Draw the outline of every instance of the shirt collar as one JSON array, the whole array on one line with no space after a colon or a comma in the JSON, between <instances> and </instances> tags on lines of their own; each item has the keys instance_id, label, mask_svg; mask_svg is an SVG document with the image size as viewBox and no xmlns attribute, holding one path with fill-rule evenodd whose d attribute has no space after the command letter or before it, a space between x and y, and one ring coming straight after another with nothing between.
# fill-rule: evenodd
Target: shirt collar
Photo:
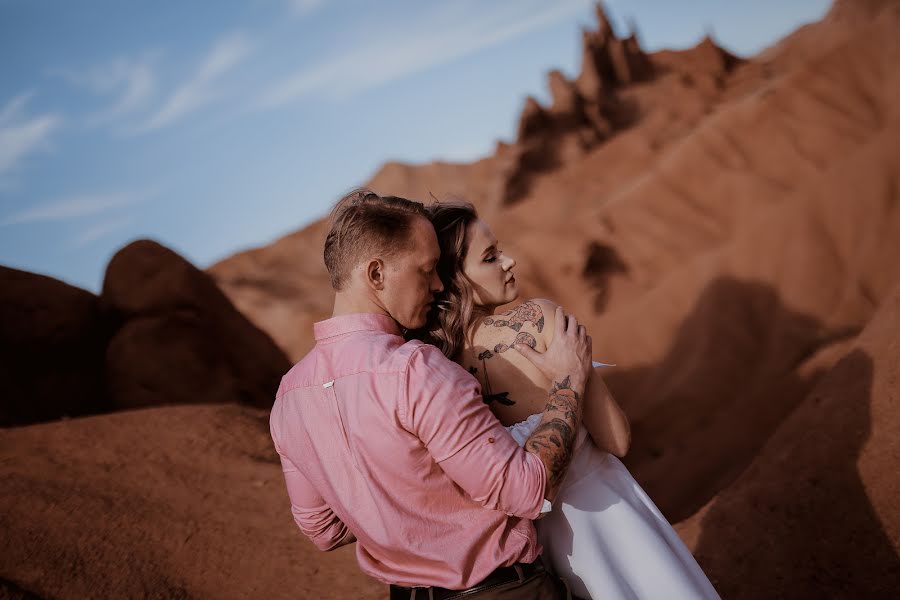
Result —
<instances>
[{"instance_id":1,"label":"shirt collar","mask_svg":"<svg viewBox=\"0 0 900 600\"><path fill-rule=\"evenodd\" d=\"M314 336L317 341L336 336L358 331L379 331L395 335L402 335L401 329L395 320L387 315L374 313L355 313L335 317L314 323Z\"/></svg>"}]
</instances>

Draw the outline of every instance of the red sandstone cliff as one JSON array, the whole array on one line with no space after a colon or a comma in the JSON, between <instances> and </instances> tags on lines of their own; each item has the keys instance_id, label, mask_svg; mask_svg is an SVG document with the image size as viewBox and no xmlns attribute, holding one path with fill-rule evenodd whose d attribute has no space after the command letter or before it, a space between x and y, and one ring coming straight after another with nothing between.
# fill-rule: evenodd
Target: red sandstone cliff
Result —
<instances>
[{"instance_id":1,"label":"red sandstone cliff","mask_svg":"<svg viewBox=\"0 0 900 600\"><path fill-rule=\"evenodd\" d=\"M900 7L886 0L838 0L824 20L807 25L757 56L739 60L708 38L686 51L643 52L637 31L618 36L600 11L596 30L584 32L582 70L572 81L556 71L547 76L553 102L525 101L515 139L474 164L385 165L368 184L381 192L417 198L457 195L473 200L518 263L517 276L527 295L554 298L589 325L598 358L619 364L607 381L633 422L634 445L625 462L677 528L724 597L888 597L900 587L899 425L900 295ZM96 387L107 362L123 376L122 402L157 395L142 406L182 397L184 389L157 385L170 369L133 370L127 354L150 347L164 365L186 364L183 356L206 352L192 368L225 374L219 406L159 407L0 431L4 487L0 524L9 548L0 561L0 591L17 598L150 595L219 597L383 595L383 589L357 572L350 549L326 556L301 539L291 520L278 466L267 439L265 409L232 404L253 404L272 376L266 364L207 347L211 334L218 346L238 339L279 361L270 343L230 308L204 278L164 250L149 245L130 249L111 265L110 287L99 300L42 280L25 283L67 300L47 303L65 335L54 339L58 353L83 342L91 351L71 366ZM321 257L325 224L320 220L270 245L231 256L205 270L237 308L295 361L311 345L311 323L329 315L331 295ZM132 322L105 324L100 341L85 334L109 306ZM129 275L138 266L157 276L139 290ZM27 342L28 326L7 320L5 333ZM113 356L104 355L112 331L122 331ZM168 331L193 332L173 347Z\"/></svg>"}]
</instances>

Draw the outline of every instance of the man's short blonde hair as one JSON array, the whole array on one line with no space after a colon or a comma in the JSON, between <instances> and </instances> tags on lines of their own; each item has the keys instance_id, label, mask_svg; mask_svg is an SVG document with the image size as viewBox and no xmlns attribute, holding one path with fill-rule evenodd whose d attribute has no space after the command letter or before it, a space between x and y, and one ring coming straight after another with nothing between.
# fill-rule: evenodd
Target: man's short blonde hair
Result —
<instances>
[{"instance_id":1,"label":"man's short blonde hair","mask_svg":"<svg viewBox=\"0 0 900 600\"><path fill-rule=\"evenodd\" d=\"M340 290L345 283L353 267L360 261L373 256L388 257L399 251L407 249L413 222L416 217L429 218L423 203L393 196L380 196L370 190L361 188L351 191L336 204L331 213L331 226L324 245L324 259L334 290Z\"/></svg>"}]
</instances>

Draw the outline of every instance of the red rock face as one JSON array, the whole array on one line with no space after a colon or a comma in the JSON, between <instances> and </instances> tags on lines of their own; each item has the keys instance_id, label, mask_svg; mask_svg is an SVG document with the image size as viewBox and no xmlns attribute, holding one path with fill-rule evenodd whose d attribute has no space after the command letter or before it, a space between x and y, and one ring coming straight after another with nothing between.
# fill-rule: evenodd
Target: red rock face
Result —
<instances>
[{"instance_id":1,"label":"red rock face","mask_svg":"<svg viewBox=\"0 0 900 600\"><path fill-rule=\"evenodd\" d=\"M855 345L900 279L900 113L900 12L892 2L838 2L823 21L804 27L756 57L737 59L706 38L693 49L643 54L636 37L620 40L602 17L596 32L585 32L583 70L572 83L558 73L550 74L551 107L527 100L516 140L474 164L387 165L369 184L380 192L421 198L438 189L471 199L518 264L516 271L523 297L550 297L578 315L591 329L596 359L618 364L606 379L632 421L635 440L625 462L673 522L695 515L683 531L722 587L724 597L753 595L746 582L769 578L766 596L801 596L803 588L841 591L839 557L848 529L825 529L817 540L813 522L840 521L845 513L816 502L814 487L790 487L788 460L768 483L764 470L754 476L773 505L781 493L797 507L816 505L815 519L781 531L796 538L777 551L752 556L755 542L770 550L780 541L751 527L739 481L787 422L813 418L803 407L823 384L843 388L831 374L843 363L848 383L865 389L864 361L885 365L893 351L880 344L861 358ZM859 589L881 591L894 582L900 508L887 498L886 472L897 473L898 455L891 449L882 462L872 462L847 507L875 517L859 524L873 564L859 570L869 581ZM209 269L225 291L259 323L275 312L287 314L288 301L229 282L237 278L237 257ZM830 474L822 461L811 467L820 487L837 492L854 472L851 462ZM326 317L327 291L298 281L305 303L321 297L303 319ZM879 430L891 409L867 416L849 404L843 419ZM278 341L297 360L309 346L309 333ZM728 522L733 510L745 542L729 549ZM278 242L279 255L312 238L299 233ZM815 452L795 427L795 452ZM851 454L858 451L866 434L839 446ZM254 251L262 262L273 248ZM734 489L735 500L716 505ZM796 564L799 583L788 582ZM743 565L729 573L731 559ZM897 389L885 379L881 389Z\"/></svg>"},{"instance_id":2,"label":"red rock face","mask_svg":"<svg viewBox=\"0 0 900 600\"><path fill-rule=\"evenodd\" d=\"M746 471L700 513L681 526L681 530L693 530L694 552L724 598L797 597L892 598L900 587L900 521L895 517L900 509L900 480L896 477L900 449L900 388L900 344L896 343L900 325L900 286L895 287L862 333L778 429Z\"/></svg>"},{"instance_id":3,"label":"red rock face","mask_svg":"<svg viewBox=\"0 0 900 600\"><path fill-rule=\"evenodd\" d=\"M642 53L636 37L619 39L601 14L597 30L584 33L584 66L575 81L551 74L552 106L527 101L517 139L473 164L384 165L369 184L378 192L416 198L458 195L473 201L517 264L522 299L545 296L562 304L592 331L595 359L618 364L605 378L633 425L633 447L624 461L682 535L724 598L891 597L900 586L900 509L898 427L900 275L900 14L894 2L838 1L825 20L802 28L758 56L739 61L708 39L689 51ZM351 550L338 556L315 553L295 529L265 427L265 411L231 405L158 408L1 431L12 460L0 461L11 494L1 496L0 527L10 542L0 561L0 579L36 595L130 597L152 588L171 595L297 597L377 596L385 591L356 571ZM201 273L161 246L145 241L125 248L110 264L102 299L45 278L2 271L5 304L19 308L3 321L5 373L24 391L56 368L42 368L19 379L15 347L34 364L41 349L82 376L105 369L115 406L142 406L198 397L263 406L272 399L263 392L312 345L312 322L329 316L333 296L321 257L326 225L321 220L274 243L227 258ZM291 358L286 360L234 311L215 287ZM84 341L109 314L119 316L99 342ZM64 361L78 347L85 366ZM79 385L61 371L57 383ZM210 522L209 505L222 512Z\"/></svg>"},{"instance_id":4,"label":"red rock face","mask_svg":"<svg viewBox=\"0 0 900 600\"><path fill-rule=\"evenodd\" d=\"M623 40L616 36L602 9L598 7L598 31L583 31L583 54L581 72L574 81L568 81L560 71L551 71L547 79L553 102L547 110L531 98L527 99L519 123L517 140L506 152L506 167L503 171L499 201L505 204L513 204L526 196L536 175L576 161L620 130L629 127L637 116L635 109L619 93L622 87L653 79L655 71L654 64L641 48L635 33Z\"/></svg>"}]
</instances>

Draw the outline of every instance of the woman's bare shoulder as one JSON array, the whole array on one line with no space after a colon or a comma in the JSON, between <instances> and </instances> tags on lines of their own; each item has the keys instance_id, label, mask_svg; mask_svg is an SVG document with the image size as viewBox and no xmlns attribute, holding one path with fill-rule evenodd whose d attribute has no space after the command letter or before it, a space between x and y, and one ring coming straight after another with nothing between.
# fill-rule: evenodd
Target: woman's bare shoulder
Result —
<instances>
[{"instance_id":1,"label":"woman's bare shoulder","mask_svg":"<svg viewBox=\"0 0 900 600\"><path fill-rule=\"evenodd\" d=\"M523 302L508 309L502 313L483 318L480 331L490 336L492 332L498 334L503 333L505 338L515 332L515 336L509 345L516 343L525 343L542 351L552 339L555 322L555 313L557 304L549 300L541 298L534 298Z\"/></svg>"},{"instance_id":2,"label":"woman's bare shoulder","mask_svg":"<svg viewBox=\"0 0 900 600\"><path fill-rule=\"evenodd\" d=\"M524 420L533 414L543 412L550 383L542 372L526 357L512 348L516 344L527 344L539 352L547 351L547 335L552 338L555 321L556 303L542 299L532 299L511 306L504 312L480 318L471 343L467 351L467 366L479 379L489 398L502 395L504 399L493 404L492 409L503 424L508 425Z\"/></svg>"}]
</instances>

